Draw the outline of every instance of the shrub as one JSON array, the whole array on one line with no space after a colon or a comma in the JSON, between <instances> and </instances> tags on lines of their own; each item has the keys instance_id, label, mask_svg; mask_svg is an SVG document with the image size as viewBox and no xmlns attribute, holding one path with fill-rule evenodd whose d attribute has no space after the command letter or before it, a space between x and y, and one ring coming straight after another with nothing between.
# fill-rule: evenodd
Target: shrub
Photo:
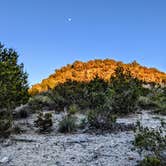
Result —
<instances>
[{"instance_id":1,"label":"shrub","mask_svg":"<svg viewBox=\"0 0 166 166\"><path fill-rule=\"evenodd\" d=\"M86 91L86 100L88 100L88 108L93 110L96 109L97 109L101 107L105 104L106 100L107 96L106 98L106 94L108 87L108 83L106 82L102 79L97 76L87 84Z\"/></svg>"},{"instance_id":2,"label":"shrub","mask_svg":"<svg viewBox=\"0 0 166 166\"><path fill-rule=\"evenodd\" d=\"M44 107L48 107L48 109L51 102L50 98L47 96L43 94L39 94L41 95L38 95L31 97L28 103L30 107L33 111L40 110L44 109Z\"/></svg>"},{"instance_id":3,"label":"shrub","mask_svg":"<svg viewBox=\"0 0 166 166\"><path fill-rule=\"evenodd\" d=\"M134 112L136 109L138 99L140 95L141 89L141 82L136 78L132 77L131 73L129 70L125 70L123 67L119 66L120 67L117 67L113 76L111 77L110 82L110 88L111 88L113 92L111 95L110 99L112 104L112 108L113 112L120 114L123 113L127 113Z\"/></svg>"},{"instance_id":4,"label":"shrub","mask_svg":"<svg viewBox=\"0 0 166 166\"><path fill-rule=\"evenodd\" d=\"M165 165L162 165L160 159L159 159L155 157L144 157L146 158L142 160L139 164L139 166L163 166Z\"/></svg>"},{"instance_id":5,"label":"shrub","mask_svg":"<svg viewBox=\"0 0 166 166\"><path fill-rule=\"evenodd\" d=\"M77 113L79 109L77 105L75 104L73 104L69 106L68 113L69 115L73 115Z\"/></svg>"},{"instance_id":6,"label":"shrub","mask_svg":"<svg viewBox=\"0 0 166 166\"><path fill-rule=\"evenodd\" d=\"M94 79L89 82L78 82L70 80L66 80L68 81L63 84L60 84L54 88L55 89L49 91L48 95L50 99L54 102L55 106L55 110L61 111L65 108L63 107L69 108L71 104L72 103L78 106L82 110L90 108L91 109L95 109L99 106L103 104L105 101L106 93L105 95L106 90L108 87L108 83L96 76Z\"/></svg>"},{"instance_id":7,"label":"shrub","mask_svg":"<svg viewBox=\"0 0 166 166\"><path fill-rule=\"evenodd\" d=\"M52 114L50 113L44 113L40 112L38 115L37 119L34 123L36 127L38 127L40 132L49 131L50 131L52 126L53 126L52 118Z\"/></svg>"},{"instance_id":8,"label":"shrub","mask_svg":"<svg viewBox=\"0 0 166 166\"><path fill-rule=\"evenodd\" d=\"M152 151L156 154L157 154L161 151L166 147L166 136L163 136L162 134L163 130L162 132L161 127L159 130L151 129L147 128L149 127L144 127L140 125L141 124L137 122L137 126L135 138L134 144L138 147L142 149L143 149L147 150Z\"/></svg>"},{"instance_id":9,"label":"shrub","mask_svg":"<svg viewBox=\"0 0 166 166\"><path fill-rule=\"evenodd\" d=\"M57 85L54 89L49 91L47 95L52 100L50 101L54 102L54 107L56 111L62 111L65 107L68 108L70 107L71 103L75 104L82 108L83 107L85 107L87 105L85 95L84 91L85 93L86 89L85 91L86 84L84 83L78 82L70 80L66 80L68 81L62 84Z\"/></svg>"},{"instance_id":10,"label":"shrub","mask_svg":"<svg viewBox=\"0 0 166 166\"><path fill-rule=\"evenodd\" d=\"M135 136L134 145L138 147L141 151L143 150L150 151L150 152L155 155L152 158L147 156L142 162L141 160L141 166L143 166L147 164L147 166L154 165L158 163L159 165L160 166L164 166L164 164L166 161L165 162L161 156L161 153L166 150L166 135L164 136L163 132L166 132L163 130L165 130L163 122L161 122L161 126L162 125L159 129L149 129L148 127L144 127L140 125L140 122L137 122L136 128L135 132L136 132ZM163 129L162 127L163 125Z\"/></svg>"},{"instance_id":11,"label":"shrub","mask_svg":"<svg viewBox=\"0 0 166 166\"><path fill-rule=\"evenodd\" d=\"M156 101L154 101L148 96L140 96L138 100L138 105L140 108L147 109L153 109L157 107L157 104L154 102Z\"/></svg>"},{"instance_id":12,"label":"shrub","mask_svg":"<svg viewBox=\"0 0 166 166\"><path fill-rule=\"evenodd\" d=\"M116 117L113 115L112 115L110 111L102 110L98 109L100 110L90 110L88 113L87 121L88 121L89 126L97 129L111 129L113 125L116 121Z\"/></svg>"},{"instance_id":13,"label":"shrub","mask_svg":"<svg viewBox=\"0 0 166 166\"><path fill-rule=\"evenodd\" d=\"M76 117L71 116L67 115L65 115L63 119L60 121L59 126L59 131L63 133L70 133L76 130L77 126L76 121Z\"/></svg>"},{"instance_id":14,"label":"shrub","mask_svg":"<svg viewBox=\"0 0 166 166\"><path fill-rule=\"evenodd\" d=\"M151 100L154 104L154 112L157 113L163 114L166 115L166 97L165 88L159 87L161 86L155 86L157 87L153 87L150 94Z\"/></svg>"}]
</instances>

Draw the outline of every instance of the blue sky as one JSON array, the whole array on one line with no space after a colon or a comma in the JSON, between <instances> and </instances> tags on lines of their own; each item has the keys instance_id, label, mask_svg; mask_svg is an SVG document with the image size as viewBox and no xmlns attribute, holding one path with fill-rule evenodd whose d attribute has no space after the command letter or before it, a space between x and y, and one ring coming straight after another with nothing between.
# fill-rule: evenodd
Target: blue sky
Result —
<instances>
[{"instance_id":1,"label":"blue sky","mask_svg":"<svg viewBox=\"0 0 166 166\"><path fill-rule=\"evenodd\" d=\"M29 80L30 84L39 82L57 69L76 60L86 61L92 59L103 59L108 58L122 61L127 63L136 60L143 65L151 67L155 67L165 72L166 72L166 0L0 0L0 9L1 13L0 26L0 41L7 47L13 47L20 55L19 61L24 63L26 69L29 74Z\"/></svg>"}]
</instances>

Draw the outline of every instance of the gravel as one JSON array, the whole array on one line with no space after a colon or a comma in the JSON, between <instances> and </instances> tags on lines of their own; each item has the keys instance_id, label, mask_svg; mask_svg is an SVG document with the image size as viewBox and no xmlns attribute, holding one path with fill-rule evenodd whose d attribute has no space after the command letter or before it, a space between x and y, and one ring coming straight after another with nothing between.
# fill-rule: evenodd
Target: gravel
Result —
<instances>
[{"instance_id":1,"label":"gravel","mask_svg":"<svg viewBox=\"0 0 166 166\"><path fill-rule=\"evenodd\" d=\"M135 166L142 157L135 148L132 143L134 139L134 133L131 131L127 131L115 133L97 134L80 133L66 134L59 134L57 131L58 120L62 118L60 114L54 114L54 131L49 134L38 134L33 126L33 122L36 117L34 115L26 120L19 120L17 123L23 126L28 124L28 128L26 125L26 133L19 135L14 135L9 139L6 140L2 143L0 143L0 165L5 166L66 166ZM119 123L123 123L127 124L134 123L139 119L144 126L148 126L154 128L160 125L160 120L162 117L166 122L166 116L152 115L147 111L143 111L142 114L138 114L127 116L129 117L120 118L116 121Z\"/></svg>"}]
</instances>

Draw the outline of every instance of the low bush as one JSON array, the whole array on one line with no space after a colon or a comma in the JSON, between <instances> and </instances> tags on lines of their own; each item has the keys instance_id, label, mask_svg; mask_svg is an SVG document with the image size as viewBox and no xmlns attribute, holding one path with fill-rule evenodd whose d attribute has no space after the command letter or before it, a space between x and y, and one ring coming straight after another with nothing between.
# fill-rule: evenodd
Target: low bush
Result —
<instances>
[{"instance_id":1,"label":"low bush","mask_svg":"<svg viewBox=\"0 0 166 166\"><path fill-rule=\"evenodd\" d=\"M44 94L39 94L41 95L38 95L31 97L28 103L28 104L32 111L34 111L34 112L38 110L44 110L45 108L50 109L52 103L50 102L52 102L50 98Z\"/></svg>"},{"instance_id":2,"label":"low bush","mask_svg":"<svg viewBox=\"0 0 166 166\"><path fill-rule=\"evenodd\" d=\"M79 110L78 106L75 104L71 104L73 105L70 105L68 110L67 110L69 115L73 115L77 113Z\"/></svg>"},{"instance_id":3,"label":"low bush","mask_svg":"<svg viewBox=\"0 0 166 166\"><path fill-rule=\"evenodd\" d=\"M36 127L38 127L40 132L50 131L52 126L53 126L52 118L52 114L50 113L46 113L40 112L38 115L37 119L34 123Z\"/></svg>"},{"instance_id":4,"label":"low bush","mask_svg":"<svg viewBox=\"0 0 166 166\"><path fill-rule=\"evenodd\" d=\"M149 96L140 96L138 100L138 106L143 109L154 109L158 106L156 102L155 104L155 100L154 102Z\"/></svg>"},{"instance_id":5,"label":"low bush","mask_svg":"<svg viewBox=\"0 0 166 166\"><path fill-rule=\"evenodd\" d=\"M139 166L163 166L165 165L162 165L160 159L159 159L155 157L145 157L139 164Z\"/></svg>"},{"instance_id":6,"label":"low bush","mask_svg":"<svg viewBox=\"0 0 166 166\"><path fill-rule=\"evenodd\" d=\"M116 117L113 115L112 114L110 111L102 110L98 109L100 110L90 110L88 113L87 117L87 121L90 127L92 127L98 129L111 129L113 125L114 125L116 121Z\"/></svg>"},{"instance_id":7,"label":"low bush","mask_svg":"<svg viewBox=\"0 0 166 166\"><path fill-rule=\"evenodd\" d=\"M137 122L136 128L135 132L136 132L135 136L134 145L140 149L142 153L143 149L144 150L151 152L154 156L152 157L147 156L144 160L140 162L140 165L143 166L149 166L154 165L158 163L159 165L157 166L164 166L165 162L166 163L165 159L161 158L161 153L166 150L166 135L163 134L163 132L165 132L164 124L162 123L160 128L156 129L149 129L148 127L144 127L140 125L140 122Z\"/></svg>"},{"instance_id":8,"label":"low bush","mask_svg":"<svg viewBox=\"0 0 166 166\"><path fill-rule=\"evenodd\" d=\"M76 117L68 115L65 115L61 121L59 123L59 131L63 133L70 133L76 130L77 126L76 121Z\"/></svg>"}]
</instances>

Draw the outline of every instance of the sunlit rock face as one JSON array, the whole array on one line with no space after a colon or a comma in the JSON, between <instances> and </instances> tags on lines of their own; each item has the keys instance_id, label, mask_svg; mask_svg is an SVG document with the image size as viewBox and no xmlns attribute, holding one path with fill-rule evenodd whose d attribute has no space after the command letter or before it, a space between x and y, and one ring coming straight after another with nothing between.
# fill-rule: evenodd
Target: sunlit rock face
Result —
<instances>
[{"instance_id":1,"label":"sunlit rock face","mask_svg":"<svg viewBox=\"0 0 166 166\"><path fill-rule=\"evenodd\" d=\"M69 64L61 68L62 69L55 70L55 73L54 73L47 78L42 80L42 82L38 84L33 85L29 90L29 93L33 95L34 94L40 93L48 90L53 88L59 84L62 83L66 82L68 80L74 80L80 82L87 82L91 80L97 75L101 78L107 81L111 78L110 77L114 72L115 68L119 65L123 66L125 69L129 69L134 77L136 77L139 79L148 83L153 83L166 84L166 73L160 71L154 68L149 68L142 66L135 61L129 64L124 64L124 63L109 59L104 59L106 60L91 60L87 62L76 61L72 64L71 65Z\"/></svg>"}]
</instances>

